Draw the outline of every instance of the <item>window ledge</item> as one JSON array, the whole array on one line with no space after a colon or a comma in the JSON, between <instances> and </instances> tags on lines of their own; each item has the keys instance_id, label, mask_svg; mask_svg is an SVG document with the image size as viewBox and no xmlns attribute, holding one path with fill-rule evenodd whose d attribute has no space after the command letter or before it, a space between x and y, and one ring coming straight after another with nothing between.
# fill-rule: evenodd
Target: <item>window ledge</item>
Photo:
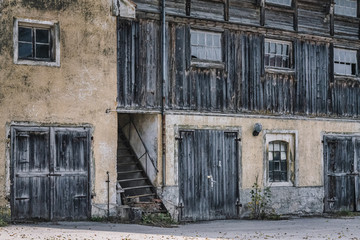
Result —
<instances>
[{"instance_id":1,"label":"window ledge","mask_svg":"<svg viewBox=\"0 0 360 240\"><path fill-rule=\"evenodd\" d=\"M294 187L294 184L291 182L267 182L267 187Z\"/></svg>"},{"instance_id":2,"label":"window ledge","mask_svg":"<svg viewBox=\"0 0 360 240\"><path fill-rule=\"evenodd\" d=\"M224 69L225 69L225 64L222 62L217 62L202 60L196 60L192 59L191 62L191 67L206 68Z\"/></svg>"},{"instance_id":3,"label":"window ledge","mask_svg":"<svg viewBox=\"0 0 360 240\"><path fill-rule=\"evenodd\" d=\"M43 61L27 60L14 59L14 63L19 65L23 65L40 66L56 67L60 67L60 62Z\"/></svg>"},{"instance_id":4,"label":"window ledge","mask_svg":"<svg viewBox=\"0 0 360 240\"><path fill-rule=\"evenodd\" d=\"M268 73L277 73L284 74L293 75L295 74L295 70L293 69L289 69L277 68L269 67L265 67L265 72Z\"/></svg>"},{"instance_id":5,"label":"window ledge","mask_svg":"<svg viewBox=\"0 0 360 240\"><path fill-rule=\"evenodd\" d=\"M335 74L334 76L334 80L338 80L347 81L347 80L352 81L359 81L360 83L360 77L351 75L345 75Z\"/></svg>"}]
</instances>

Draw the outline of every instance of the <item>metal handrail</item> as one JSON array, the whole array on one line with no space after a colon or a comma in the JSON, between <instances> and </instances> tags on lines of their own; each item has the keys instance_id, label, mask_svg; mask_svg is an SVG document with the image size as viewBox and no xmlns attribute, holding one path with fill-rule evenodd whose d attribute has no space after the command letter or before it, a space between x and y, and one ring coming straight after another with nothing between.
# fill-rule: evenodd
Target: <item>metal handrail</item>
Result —
<instances>
[{"instance_id":1,"label":"metal handrail","mask_svg":"<svg viewBox=\"0 0 360 240\"><path fill-rule=\"evenodd\" d=\"M149 151L146 146L136 126L132 120L130 119L128 123L127 123L123 126L120 128L122 129L128 125L129 124L133 125L134 128L143 146L145 150L145 153L141 155L141 157L139 159L143 157L145 154L149 157L145 159L147 163L148 159L149 158L152 164L156 171L157 172L159 172L157 166L156 168L155 162L151 156L150 157ZM147 169L147 165L146 163L146 167Z\"/></svg>"}]
</instances>

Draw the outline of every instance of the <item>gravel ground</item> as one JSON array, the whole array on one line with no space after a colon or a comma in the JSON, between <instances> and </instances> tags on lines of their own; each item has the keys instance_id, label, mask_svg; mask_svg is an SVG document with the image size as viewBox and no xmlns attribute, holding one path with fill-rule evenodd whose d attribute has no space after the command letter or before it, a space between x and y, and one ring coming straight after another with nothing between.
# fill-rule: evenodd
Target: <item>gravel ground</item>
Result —
<instances>
[{"instance_id":1,"label":"gravel ground","mask_svg":"<svg viewBox=\"0 0 360 240\"><path fill-rule=\"evenodd\" d=\"M195 223L182 225L172 228L164 228L147 226L132 224L122 224L91 222L70 222L27 224L11 225L0 228L0 239L17 239L82 240L105 239L142 240L146 239L151 240L158 239L162 240L181 239L191 240L196 239L201 240L205 239L209 240L218 239L343 239L360 240L360 217L335 219L325 218L304 218L276 221L263 221L233 220L215 221Z\"/></svg>"}]
</instances>

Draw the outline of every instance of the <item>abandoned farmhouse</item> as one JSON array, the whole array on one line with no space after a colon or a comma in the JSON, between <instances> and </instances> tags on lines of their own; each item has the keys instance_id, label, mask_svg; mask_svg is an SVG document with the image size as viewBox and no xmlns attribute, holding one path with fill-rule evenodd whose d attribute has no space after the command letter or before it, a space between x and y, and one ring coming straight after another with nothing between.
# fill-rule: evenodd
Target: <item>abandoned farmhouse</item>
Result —
<instances>
[{"instance_id":1,"label":"abandoned farmhouse","mask_svg":"<svg viewBox=\"0 0 360 240\"><path fill-rule=\"evenodd\" d=\"M261 187L271 188L271 207L279 214L309 215L340 211L360 211L360 13L360 2L356 0L0 0L0 206L10 208L12 220L79 220L99 216L119 216L124 218L148 211L169 212L174 220L187 221L238 218L249 216L250 191L256 180Z\"/></svg>"}]
</instances>

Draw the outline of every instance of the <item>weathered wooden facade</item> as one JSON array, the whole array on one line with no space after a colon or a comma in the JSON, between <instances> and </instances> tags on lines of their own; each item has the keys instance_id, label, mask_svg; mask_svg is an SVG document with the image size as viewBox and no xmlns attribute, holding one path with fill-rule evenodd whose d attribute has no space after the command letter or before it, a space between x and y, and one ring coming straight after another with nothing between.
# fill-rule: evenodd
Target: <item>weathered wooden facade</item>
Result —
<instances>
[{"instance_id":1,"label":"weathered wooden facade","mask_svg":"<svg viewBox=\"0 0 360 240\"><path fill-rule=\"evenodd\" d=\"M327 0L290 0L286 1L266 0L186 0L148 1L136 0L136 18L118 18L117 28L118 46L118 112L136 118L141 114L158 114L162 117L156 121L162 129L156 139L162 139L157 162L162 170L158 179L161 195L171 213L183 220L201 220L221 218L233 218L246 215L250 189L257 175L264 186L272 186L274 207L279 213L294 214L310 214L343 210L358 211L357 202L359 194L359 170L350 165L338 174L329 162L340 164L347 159L357 162L354 149L346 148L347 138L352 139L359 133L358 120L360 112L359 85L360 10L359 1ZM227 145L217 136L234 132L237 145ZM260 137L252 135L254 123L261 123ZM225 172L225 178L215 173L220 170ZM331 137L338 144L332 145ZM233 160L226 154L233 154ZM237 215L227 214L228 210Z\"/></svg>"}]
</instances>

